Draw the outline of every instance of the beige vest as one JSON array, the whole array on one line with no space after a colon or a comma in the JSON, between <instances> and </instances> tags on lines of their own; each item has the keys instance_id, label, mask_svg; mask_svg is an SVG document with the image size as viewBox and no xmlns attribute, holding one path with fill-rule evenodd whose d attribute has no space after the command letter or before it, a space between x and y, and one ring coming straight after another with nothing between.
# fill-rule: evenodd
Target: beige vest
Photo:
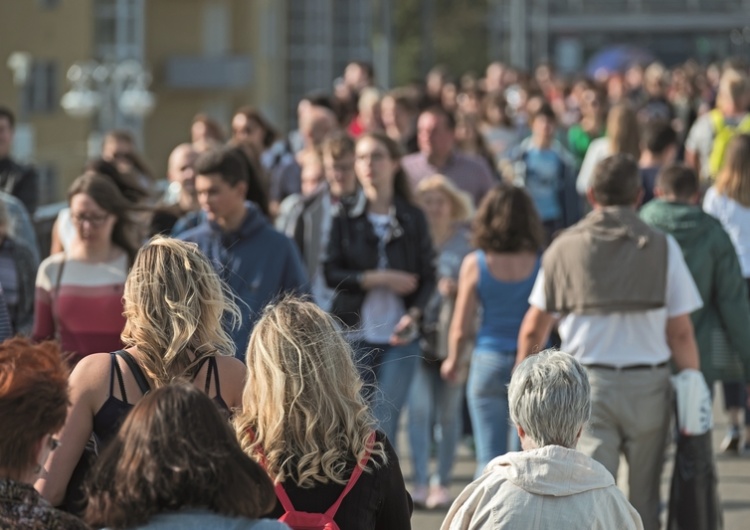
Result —
<instances>
[{"instance_id":1,"label":"beige vest","mask_svg":"<svg viewBox=\"0 0 750 530\"><path fill-rule=\"evenodd\" d=\"M598 315L620 312L639 312L664 307L666 298L667 252L667 240L665 235L644 223L633 209L625 207L607 207L593 211L577 224L565 231L556 239L545 253L542 262L545 280L546 310L563 314Z\"/></svg>"}]
</instances>

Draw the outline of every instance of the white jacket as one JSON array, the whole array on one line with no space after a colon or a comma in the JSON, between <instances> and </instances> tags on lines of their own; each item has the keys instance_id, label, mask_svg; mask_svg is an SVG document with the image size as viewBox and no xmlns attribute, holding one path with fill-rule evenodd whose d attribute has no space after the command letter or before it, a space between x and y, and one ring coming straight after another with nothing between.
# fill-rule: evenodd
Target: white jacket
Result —
<instances>
[{"instance_id":1,"label":"white jacket","mask_svg":"<svg viewBox=\"0 0 750 530\"><path fill-rule=\"evenodd\" d=\"M546 446L535 450L508 453L493 460L486 467L483 475L465 488L453 504L440 530L499 529L552 530L566 529L643 530L640 516L617 487L611 474L599 463L577 451L559 446Z\"/></svg>"}]
</instances>

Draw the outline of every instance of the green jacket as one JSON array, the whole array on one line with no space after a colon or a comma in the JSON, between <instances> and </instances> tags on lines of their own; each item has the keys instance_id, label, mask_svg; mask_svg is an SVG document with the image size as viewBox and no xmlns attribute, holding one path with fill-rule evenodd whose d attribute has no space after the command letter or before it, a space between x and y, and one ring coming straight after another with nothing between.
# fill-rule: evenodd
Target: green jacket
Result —
<instances>
[{"instance_id":1,"label":"green jacket","mask_svg":"<svg viewBox=\"0 0 750 530\"><path fill-rule=\"evenodd\" d=\"M729 237L718 220L703 211L700 207L681 203L671 203L656 199L650 202L642 208L640 215L645 222L673 236L681 247L687 265L694 279L703 301L704 306L691 315L700 354L701 369L709 386L716 380L735 381L741 380L750 381L750 306L746 281L743 277L735 250Z\"/></svg>"}]
</instances>

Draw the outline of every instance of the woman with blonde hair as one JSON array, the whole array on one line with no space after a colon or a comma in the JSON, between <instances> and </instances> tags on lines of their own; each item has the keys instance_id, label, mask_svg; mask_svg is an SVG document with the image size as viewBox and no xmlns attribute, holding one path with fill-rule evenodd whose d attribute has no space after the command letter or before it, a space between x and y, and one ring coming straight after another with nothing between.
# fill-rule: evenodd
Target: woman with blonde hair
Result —
<instances>
[{"instance_id":1,"label":"woman with blonde hair","mask_svg":"<svg viewBox=\"0 0 750 530\"><path fill-rule=\"evenodd\" d=\"M218 407L227 413L240 405L245 369L241 362L234 358L235 348L232 340L221 324L226 317L236 324L239 317L239 311L211 264L195 245L177 240L158 237L153 239L139 251L124 289L124 315L127 323L121 337L126 349L115 352L90 355L80 362L70 376L71 402L67 420L60 434L63 446L48 462L48 477L37 482L37 487L48 500L57 506L63 501L69 481L90 437L93 433L100 447L106 446L137 401L152 388L159 388L180 380L190 381L211 396Z\"/></svg>"},{"instance_id":2,"label":"woman with blonde hair","mask_svg":"<svg viewBox=\"0 0 750 530\"><path fill-rule=\"evenodd\" d=\"M293 510L321 514L330 510L338 500L340 504L331 517L341 529L410 529L411 501L405 487L397 456L385 435L376 429L376 423L362 394L362 382L352 360L352 350L340 332L333 318L311 302L287 298L266 308L251 336L246 357L249 377L243 393L243 410L234 420L241 445L247 454L260 461L276 484L278 502L271 516L282 517Z\"/></svg>"},{"instance_id":3,"label":"woman with blonde hair","mask_svg":"<svg viewBox=\"0 0 750 530\"><path fill-rule=\"evenodd\" d=\"M703 210L717 218L730 237L738 256L742 272L750 289L750 135L738 134L729 143L726 149L723 166L717 177L715 185L707 190L703 202ZM741 437L740 426L740 409L745 409L745 450L750 449L750 408L747 403L746 388L741 382L724 382L725 406L729 413L730 429L720 447L722 451L742 451L739 446Z\"/></svg>"},{"instance_id":4,"label":"woman with blonde hair","mask_svg":"<svg viewBox=\"0 0 750 530\"><path fill-rule=\"evenodd\" d=\"M409 415L408 431L414 472L414 489L411 494L415 503L431 509L449 505L450 501L449 489L456 448L461 429L461 407L463 392L463 380L453 385L440 377L440 367L447 354L447 334L455 303L459 270L464 257L471 251L470 234L467 224L474 212L472 197L460 190L443 175L434 175L420 182L416 195L426 215L437 257L437 287L426 308L422 323L420 344L423 358L418 367L413 381L408 405ZM428 490L429 448L432 440L433 419L440 428L440 437L437 447L437 482Z\"/></svg>"},{"instance_id":5,"label":"woman with blonde hair","mask_svg":"<svg viewBox=\"0 0 750 530\"><path fill-rule=\"evenodd\" d=\"M576 184L576 189L580 195L585 195L590 185L594 169L601 160L615 154L627 154L631 156L637 161L640 157L640 133L636 112L627 103L621 103L612 107L607 117L606 126L606 135L591 142L581 165Z\"/></svg>"}]
</instances>

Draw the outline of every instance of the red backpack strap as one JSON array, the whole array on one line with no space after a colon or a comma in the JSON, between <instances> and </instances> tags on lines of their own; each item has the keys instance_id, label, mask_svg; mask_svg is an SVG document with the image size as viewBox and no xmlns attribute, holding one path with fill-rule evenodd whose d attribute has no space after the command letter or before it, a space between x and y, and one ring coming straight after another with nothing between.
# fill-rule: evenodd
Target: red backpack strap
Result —
<instances>
[{"instance_id":1,"label":"red backpack strap","mask_svg":"<svg viewBox=\"0 0 750 530\"><path fill-rule=\"evenodd\" d=\"M283 508L287 513L296 511L292 503L283 487L282 483L278 482L275 486L275 493Z\"/></svg>"},{"instance_id":2,"label":"red backpack strap","mask_svg":"<svg viewBox=\"0 0 750 530\"><path fill-rule=\"evenodd\" d=\"M345 488L337 500L324 514L331 519L333 519L343 500L355 485L362 474L365 466L369 460L371 451L376 439L376 433L374 430L368 439L366 446L366 451L358 466L356 465L348 482Z\"/></svg>"}]
</instances>

